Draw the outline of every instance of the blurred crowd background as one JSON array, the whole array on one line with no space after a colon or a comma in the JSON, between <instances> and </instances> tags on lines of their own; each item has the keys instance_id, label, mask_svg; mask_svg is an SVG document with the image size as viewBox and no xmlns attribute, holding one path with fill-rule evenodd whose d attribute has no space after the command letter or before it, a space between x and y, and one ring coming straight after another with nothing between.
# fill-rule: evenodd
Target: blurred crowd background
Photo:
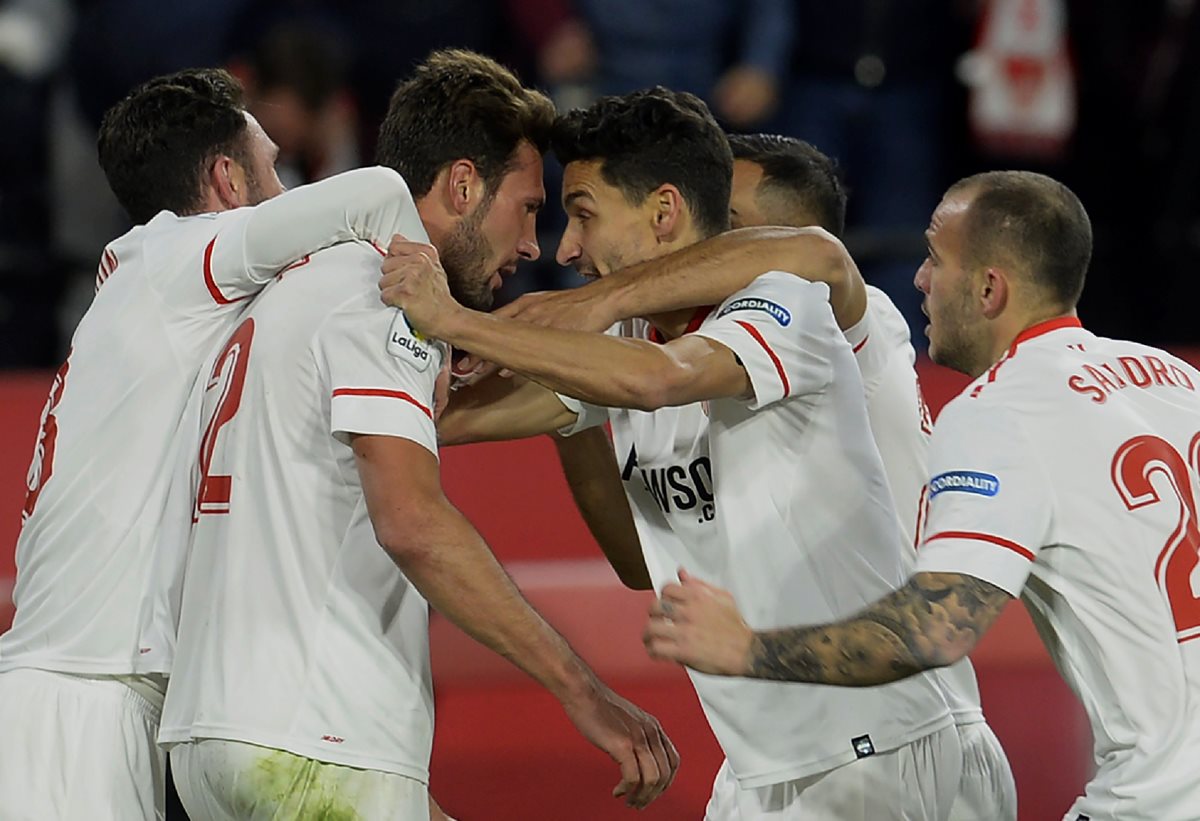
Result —
<instances>
[{"instance_id":1,"label":"blurred crowd background","mask_svg":"<svg viewBox=\"0 0 1200 821\"><path fill-rule=\"evenodd\" d=\"M730 130L778 132L806 139L839 161L850 193L847 241L869 280L888 291L923 333L912 277L924 254L923 229L945 186L965 174L992 168L1029 168L1058 176L1081 196L1095 223L1096 251L1081 311L1093 332L1172 346L1200 344L1200 332L1191 315L1200 290L1200 11L1195 0L327 0L0 0L0 368L40 368L58 363L92 294L97 260L105 243L129 228L95 161L95 134L104 110L145 78L191 66L226 65L246 83L253 112L280 147L284 184L297 185L372 161L374 135L395 82L435 47L462 46L493 55L551 94L562 110L586 104L596 96L661 84L699 94ZM553 258L563 218L556 204L560 170L548 161L541 261L522 270L506 288L508 294L578 284Z\"/></svg>"}]
</instances>

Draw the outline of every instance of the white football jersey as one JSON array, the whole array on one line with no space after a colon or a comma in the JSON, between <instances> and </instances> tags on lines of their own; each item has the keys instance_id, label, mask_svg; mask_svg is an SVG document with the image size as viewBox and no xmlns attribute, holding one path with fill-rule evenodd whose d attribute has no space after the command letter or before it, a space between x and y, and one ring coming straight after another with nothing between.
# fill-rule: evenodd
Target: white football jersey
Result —
<instances>
[{"instance_id":1,"label":"white football jersey","mask_svg":"<svg viewBox=\"0 0 1200 821\"><path fill-rule=\"evenodd\" d=\"M850 347L834 322L825 285L806 282L790 274L768 273L728 299L692 331L721 343L741 359L754 386L754 401L721 400L651 412L609 409L615 448L655 589L674 579L680 567L732 592L747 622L757 629L823 622L847 616L904 584L909 561L864 408L863 385ZM892 749L952 724L946 703L933 677L924 675L884 687L857 689L708 676L689 671L712 728L742 787L765 786L825 771L867 755ZM585 404L575 429L603 421L603 411ZM624 334L652 338L644 321L624 322Z\"/></svg>"},{"instance_id":2,"label":"white football jersey","mask_svg":"<svg viewBox=\"0 0 1200 821\"><path fill-rule=\"evenodd\" d=\"M432 417L434 385L446 351L413 333L401 312L381 305L378 293L380 254L364 244L346 244L322 251L266 288L215 360L206 392L196 521L185 578L175 670L167 694L160 739L164 744L205 737L246 742L318 760L427 780L433 728L433 699L428 656L427 603L378 543L368 514L350 438L354 433L408 438L436 454L436 434ZM403 233L411 239L426 241L415 209Z\"/></svg>"},{"instance_id":3,"label":"white football jersey","mask_svg":"<svg viewBox=\"0 0 1200 821\"><path fill-rule=\"evenodd\" d=\"M0 637L0 670L27 667L86 674L166 673L170 668L174 633L174 595L190 520L188 498L169 492L180 455L195 449L196 409L188 410L189 397L205 357L227 336L253 295L283 267L311 249L356 236L389 240L402 207L412 208L411 195L396 172L380 168L359 170L290 192L254 208L186 217L164 212L107 245L101 260L95 299L75 331L69 356L56 375L42 419L28 481L28 492L16 553L15 616L11 630Z\"/></svg>"},{"instance_id":4,"label":"white football jersey","mask_svg":"<svg viewBox=\"0 0 1200 821\"><path fill-rule=\"evenodd\" d=\"M860 321L846 332L861 373L866 394L868 416L908 546L909 569L915 564L918 522L928 477L928 452L932 423L914 367L916 356L907 322L886 294L873 286L867 286L867 311ZM951 666L936 671L956 722L962 724L984 721L977 679L971 661L965 658Z\"/></svg>"},{"instance_id":5,"label":"white football jersey","mask_svg":"<svg viewBox=\"0 0 1200 821\"><path fill-rule=\"evenodd\" d=\"M1200 755L1200 532L1196 527L1200 463L1200 373L1172 355L1140 344L1096 337L1071 318L1060 318L1026 329L1000 361L945 407L935 427L930 458L929 510L918 560L919 571L963 573L988 581L1024 601L1062 675L1081 700L1091 722L1097 773L1069 815L1149 821L1186 821L1200 813L1200 783L1194 771Z\"/></svg>"}]
</instances>

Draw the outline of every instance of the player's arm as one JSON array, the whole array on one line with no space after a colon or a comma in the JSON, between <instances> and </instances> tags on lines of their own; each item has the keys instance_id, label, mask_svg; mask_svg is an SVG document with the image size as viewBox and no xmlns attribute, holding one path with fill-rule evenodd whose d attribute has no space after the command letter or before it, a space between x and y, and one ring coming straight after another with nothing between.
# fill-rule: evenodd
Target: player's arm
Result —
<instances>
[{"instance_id":1,"label":"player's arm","mask_svg":"<svg viewBox=\"0 0 1200 821\"><path fill-rule=\"evenodd\" d=\"M434 337L530 378L551 390L594 405L652 410L669 405L684 405L700 400L749 395L750 381L733 352L714 340L688 335L661 346L647 341L596 333L546 328L465 308L452 297L433 246L407 242L403 279L393 288L409 322L427 336Z\"/></svg>"},{"instance_id":2,"label":"player's arm","mask_svg":"<svg viewBox=\"0 0 1200 821\"><path fill-rule=\"evenodd\" d=\"M950 573L918 573L903 587L850 618L831 624L754 631L744 623L730 594L682 573L680 584L667 585L653 607L643 638L651 657L680 662L704 673L845 686L872 686L899 680L929 669L950 665L968 655L1013 596L999 587L969 575Z\"/></svg>"},{"instance_id":3,"label":"player's arm","mask_svg":"<svg viewBox=\"0 0 1200 821\"><path fill-rule=\"evenodd\" d=\"M474 384L451 391L448 404L437 423L439 444L454 445L485 441L498 441L522 438L555 431L573 425L577 418L576 412L567 408L554 392L537 383L518 376L508 379L492 376Z\"/></svg>"},{"instance_id":4,"label":"player's arm","mask_svg":"<svg viewBox=\"0 0 1200 821\"><path fill-rule=\"evenodd\" d=\"M396 233L421 238L425 233L408 186L398 173L382 166L352 170L291 190L247 210L245 218L226 222L205 250L205 279L227 301L256 292L284 267L335 243L358 239L384 247Z\"/></svg>"},{"instance_id":5,"label":"player's arm","mask_svg":"<svg viewBox=\"0 0 1200 821\"><path fill-rule=\"evenodd\" d=\"M829 298L838 326L845 331L863 319L867 302L866 284L849 253L837 238L817 226L797 228L769 226L745 228L726 232L662 257L648 260L613 273L587 285L567 291L526 295L500 310L499 314L538 324L586 330L601 330L622 319L720 303L767 271L778 270L829 286ZM381 284L385 289L395 281L386 276Z\"/></svg>"},{"instance_id":6,"label":"player's arm","mask_svg":"<svg viewBox=\"0 0 1200 821\"><path fill-rule=\"evenodd\" d=\"M575 503L590 531L623 584L632 589L650 589L652 585L628 501L622 483L619 467L609 439L603 427L594 427L567 437L553 437L563 471Z\"/></svg>"},{"instance_id":7,"label":"player's arm","mask_svg":"<svg viewBox=\"0 0 1200 821\"><path fill-rule=\"evenodd\" d=\"M678 760L658 722L608 689L548 623L526 602L477 532L443 494L436 456L420 443L396 436L354 435L351 440L367 506L378 541L428 602L465 632L521 668L554 694L582 733L622 764L622 791L629 791L636 806L645 806L669 784Z\"/></svg>"}]
</instances>

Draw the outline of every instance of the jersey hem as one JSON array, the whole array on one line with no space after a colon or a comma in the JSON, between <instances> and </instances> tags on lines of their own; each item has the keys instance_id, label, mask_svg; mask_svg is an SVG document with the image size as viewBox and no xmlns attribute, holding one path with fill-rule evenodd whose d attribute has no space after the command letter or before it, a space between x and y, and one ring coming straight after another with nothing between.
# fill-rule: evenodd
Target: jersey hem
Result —
<instances>
[{"instance_id":1,"label":"jersey hem","mask_svg":"<svg viewBox=\"0 0 1200 821\"><path fill-rule=\"evenodd\" d=\"M799 763L768 772L754 773L743 776L735 774L739 787L746 789L760 788L808 777L833 770L857 760L858 756L848 743L846 751L814 761ZM897 736L878 738L871 733L871 738L876 754L889 752L945 729L956 726L948 710L936 719Z\"/></svg>"},{"instance_id":2,"label":"jersey hem","mask_svg":"<svg viewBox=\"0 0 1200 821\"><path fill-rule=\"evenodd\" d=\"M251 733L212 725L194 725L189 728L185 727L159 728L158 744L168 749L173 745L208 739L239 742L269 749L275 749L320 762L399 775L416 780L427 786L429 781L428 767L397 760L336 751L330 747L301 742L287 736Z\"/></svg>"},{"instance_id":3,"label":"jersey hem","mask_svg":"<svg viewBox=\"0 0 1200 821\"><path fill-rule=\"evenodd\" d=\"M124 676L156 674L170 676L170 664L159 663L148 665L137 665L126 663L117 663L109 661L92 661L49 659L29 659L16 658L0 660L0 673L18 669L36 669L45 671L71 674Z\"/></svg>"}]
</instances>

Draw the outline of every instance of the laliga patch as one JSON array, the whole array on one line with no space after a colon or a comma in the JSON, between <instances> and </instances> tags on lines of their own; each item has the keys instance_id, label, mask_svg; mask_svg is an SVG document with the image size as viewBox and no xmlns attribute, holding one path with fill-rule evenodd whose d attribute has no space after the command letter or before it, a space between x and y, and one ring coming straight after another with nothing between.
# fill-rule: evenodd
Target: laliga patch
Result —
<instances>
[{"instance_id":1,"label":"laliga patch","mask_svg":"<svg viewBox=\"0 0 1200 821\"><path fill-rule=\"evenodd\" d=\"M757 297L743 297L732 302L718 313L718 318L736 311L759 311L767 314L783 327L789 326L791 319L791 314L787 309L775 302Z\"/></svg>"},{"instance_id":2,"label":"laliga patch","mask_svg":"<svg viewBox=\"0 0 1200 821\"><path fill-rule=\"evenodd\" d=\"M931 499L943 492L962 492L991 497L997 495L1000 485L998 477L987 473L971 471L950 471L938 475L932 478L929 484L930 491L929 495Z\"/></svg>"},{"instance_id":3,"label":"laliga patch","mask_svg":"<svg viewBox=\"0 0 1200 821\"><path fill-rule=\"evenodd\" d=\"M432 358L432 346L426 342L425 338L410 326L403 312L398 310L389 331L387 350L392 356L407 362L422 372L428 368Z\"/></svg>"}]
</instances>

